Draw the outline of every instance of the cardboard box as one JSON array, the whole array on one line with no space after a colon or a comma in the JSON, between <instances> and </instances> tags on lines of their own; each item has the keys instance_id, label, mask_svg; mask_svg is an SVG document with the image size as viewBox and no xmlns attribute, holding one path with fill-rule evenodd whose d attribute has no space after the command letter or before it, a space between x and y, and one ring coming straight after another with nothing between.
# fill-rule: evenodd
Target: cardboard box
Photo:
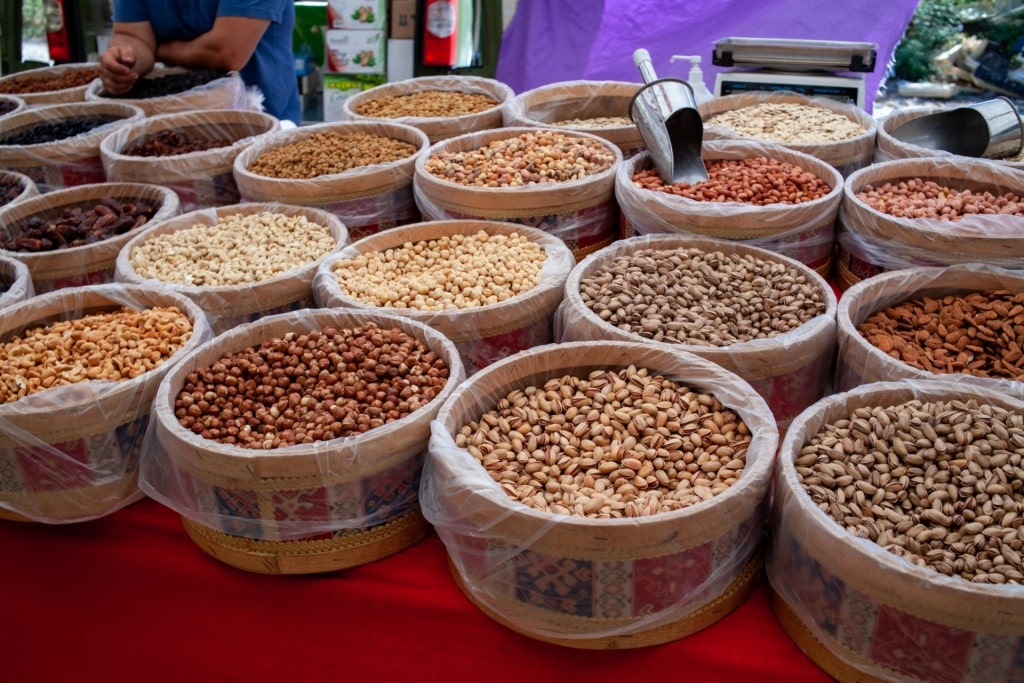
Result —
<instances>
[{"instance_id":1,"label":"cardboard box","mask_svg":"<svg viewBox=\"0 0 1024 683\"><path fill-rule=\"evenodd\" d=\"M384 30L387 26L387 0L328 0L328 29L337 29Z\"/></svg>"},{"instance_id":2,"label":"cardboard box","mask_svg":"<svg viewBox=\"0 0 1024 683\"><path fill-rule=\"evenodd\" d=\"M323 118L325 122L342 120L343 104L346 99L360 92L365 91L384 83L384 75L363 75L323 74Z\"/></svg>"},{"instance_id":3,"label":"cardboard box","mask_svg":"<svg viewBox=\"0 0 1024 683\"><path fill-rule=\"evenodd\" d=\"M293 51L297 60L301 57L310 53L317 66L323 67L325 63L325 39L324 35L328 25L326 0L317 1L313 0L297 0L295 4L295 22L293 32ZM296 64L297 73L305 73Z\"/></svg>"},{"instance_id":4,"label":"cardboard box","mask_svg":"<svg viewBox=\"0 0 1024 683\"><path fill-rule=\"evenodd\" d=\"M387 44L387 59L386 70L388 83L414 78L414 39L388 39Z\"/></svg>"},{"instance_id":5,"label":"cardboard box","mask_svg":"<svg viewBox=\"0 0 1024 683\"><path fill-rule=\"evenodd\" d=\"M386 40L384 31L343 30L327 30L326 35L326 70L330 73L363 74L386 74Z\"/></svg>"},{"instance_id":6,"label":"cardboard box","mask_svg":"<svg viewBox=\"0 0 1024 683\"><path fill-rule=\"evenodd\" d=\"M389 37L392 39L414 39L416 12L416 0L391 0L389 11L390 21L390 30Z\"/></svg>"}]
</instances>

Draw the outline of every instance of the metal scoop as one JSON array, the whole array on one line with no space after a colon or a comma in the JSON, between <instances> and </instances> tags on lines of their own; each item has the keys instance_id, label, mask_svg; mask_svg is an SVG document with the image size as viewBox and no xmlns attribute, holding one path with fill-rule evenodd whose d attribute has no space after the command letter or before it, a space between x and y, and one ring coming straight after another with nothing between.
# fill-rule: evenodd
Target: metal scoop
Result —
<instances>
[{"instance_id":1,"label":"metal scoop","mask_svg":"<svg viewBox=\"0 0 1024 683\"><path fill-rule=\"evenodd\" d=\"M646 147L663 182L667 184L696 183L707 180L708 176L701 154L703 127L701 116L697 109L692 87L684 81L672 78L658 79L647 50L639 49L634 52L633 59L646 84L634 97L630 106L630 114L642 137Z\"/></svg>"},{"instance_id":2,"label":"metal scoop","mask_svg":"<svg viewBox=\"0 0 1024 683\"><path fill-rule=\"evenodd\" d=\"M1024 127L1019 113L1013 101L1005 97L999 97L992 100L922 116L903 123L892 131L893 137L907 143L929 149L941 150L958 155L998 159L1016 156L1024 144Z\"/></svg>"}]
</instances>

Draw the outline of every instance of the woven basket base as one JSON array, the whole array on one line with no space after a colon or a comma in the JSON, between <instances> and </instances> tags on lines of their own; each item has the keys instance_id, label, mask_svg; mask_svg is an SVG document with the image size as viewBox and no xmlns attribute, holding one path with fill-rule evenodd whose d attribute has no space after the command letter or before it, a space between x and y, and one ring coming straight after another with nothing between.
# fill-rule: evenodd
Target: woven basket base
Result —
<instances>
[{"instance_id":1,"label":"woven basket base","mask_svg":"<svg viewBox=\"0 0 1024 683\"><path fill-rule=\"evenodd\" d=\"M845 291L862 280L850 271L846 264L841 261L838 261L836 267L839 278L840 291Z\"/></svg>"},{"instance_id":2,"label":"woven basket base","mask_svg":"<svg viewBox=\"0 0 1024 683\"><path fill-rule=\"evenodd\" d=\"M883 679L864 673L839 658L820 641L807 627L796 614L774 590L769 590L773 611L785 631L803 653L825 672L841 683L884 683L889 679Z\"/></svg>"},{"instance_id":3,"label":"woven basket base","mask_svg":"<svg viewBox=\"0 0 1024 683\"><path fill-rule=\"evenodd\" d=\"M228 565L254 573L278 575L330 572L369 563L393 554L425 538L432 530L417 506L411 511L384 524L367 529L361 529L330 540L263 541L226 534L182 517L185 529L192 541L210 556Z\"/></svg>"},{"instance_id":4,"label":"woven basket base","mask_svg":"<svg viewBox=\"0 0 1024 683\"><path fill-rule=\"evenodd\" d=\"M586 246L588 247L577 248L572 251L577 263L581 261L591 254L612 244L618 239L618 235L604 239L598 243Z\"/></svg>"},{"instance_id":5,"label":"woven basket base","mask_svg":"<svg viewBox=\"0 0 1024 683\"><path fill-rule=\"evenodd\" d=\"M55 491L27 493L0 493L0 502L9 504L13 508L33 511L41 518L55 522L70 522L102 516L134 496L142 497L137 486L137 471L130 475L104 484ZM13 521L37 523L37 520L0 506L0 519Z\"/></svg>"},{"instance_id":6,"label":"woven basket base","mask_svg":"<svg viewBox=\"0 0 1024 683\"><path fill-rule=\"evenodd\" d=\"M577 649L604 650L633 649L661 644L680 639L704 629L724 618L746 600L760 581L763 565L763 552L760 548L748 562L740 574L726 589L723 594L677 621L640 632L625 635L594 638L560 638L532 633L480 603L467 588L449 557L449 568L458 586L474 605L496 622L523 635L548 643ZM595 624L600 625L601 620L592 620ZM578 625L581 620L577 619L573 622Z\"/></svg>"}]
</instances>

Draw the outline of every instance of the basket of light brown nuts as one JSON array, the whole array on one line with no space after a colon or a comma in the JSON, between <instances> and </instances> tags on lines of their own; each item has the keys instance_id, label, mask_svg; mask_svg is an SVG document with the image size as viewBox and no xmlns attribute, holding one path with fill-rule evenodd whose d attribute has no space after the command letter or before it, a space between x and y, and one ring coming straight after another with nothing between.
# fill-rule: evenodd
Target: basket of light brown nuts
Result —
<instances>
[{"instance_id":1,"label":"basket of light brown nuts","mask_svg":"<svg viewBox=\"0 0 1024 683\"><path fill-rule=\"evenodd\" d=\"M703 119L705 140L724 138L742 138L778 144L825 161L845 176L872 163L874 157L877 126L875 119L860 107L825 97L810 97L791 92L754 92L722 96L700 104L698 108Z\"/></svg>"},{"instance_id":2,"label":"basket of light brown nuts","mask_svg":"<svg viewBox=\"0 0 1024 683\"><path fill-rule=\"evenodd\" d=\"M875 164L854 173L846 181L842 197L839 272L841 285L846 286L880 272L918 266L940 266L961 263L981 262L1017 270L1024 265L1024 172L987 160L970 160L960 157L899 159Z\"/></svg>"},{"instance_id":3,"label":"basket of light brown nuts","mask_svg":"<svg viewBox=\"0 0 1024 683\"><path fill-rule=\"evenodd\" d=\"M527 126L551 127L593 133L608 140L617 146L627 158L643 150L644 142L630 115L630 106L634 97L643 85L634 82L573 80L547 84L519 94L505 104L503 108L504 125L508 127Z\"/></svg>"},{"instance_id":4,"label":"basket of light brown nuts","mask_svg":"<svg viewBox=\"0 0 1024 683\"><path fill-rule=\"evenodd\" d=\"M185 297L162 289L105 284L68 288L37 296L4 309L0 328L0 517L49 523L81 522L106 515L142 497L137 481L142 444L150 416L150 407L162 377L180 357L212 336L202 311Z\"/></svg>"},{"instance_id":5,"label":"basket of light brown nuts","mask_svg":"<svg viewBox=\"0 0 1024 683\"><path fill-rule=\"evenodd\" d=\"M179 214L179 198L171 188L141 183L94 183L51 192L8 205L0 210L0 253L19 260L29 266L36 294L62 288L113 281L118 253L145 226Z\"/></svg>"},{"instance_id":6,"label":"basket of light brown nuts","mask_svg":"<svg viewBox=\"0 0 1024 683\"><path fill-rule=\"evenodd\" d=\"M246 147L260 136L277 131L280 126L279 120L265 112L231 109L180 112L147 117L141 121L126 125L104 138L100 145L100 154L107 180L111 182L148 182L170 187L180 196L183 212L210 207L239 203L239 194L233 173L234 158Z\"/></svg>"},{"instance_id":7,"label":"basket of light brown nuts","mask_svg":"<svg viewBox=\"0 0 1024 683\"><path fill-rule=\"evenodd\" d=\"M1002 269L985 264L964 264L955 266L907 269L880 274L858 283L842 294L838 308L836 388L845 391L865 383L899 379L947 379L997 390L1024 399L1024 272Z\"/></svg>"},{"instance_id":8,"label":"basket of light brown nuts","mask_svg":"<svg viewBox=\"0 0 1024 683\"><path fill-rule=\"evenodd\" d=\"M767 401L783 431L793 417L824 395L830 384L835 341L837 300L828 282L804 264L773 252L732 242L671 235L646 235L622 240L593 254L575 267L568 279L564 300L555 323L558 341L614 340L640 342L668 351L678 349L698 355L744 378Z\"/></svg>"},{"instance_id":9,"label":"basket of light brown nuts","mask_svg":"<svg viewBox=\"0 0 1024 683\"><path fill-rule=\"evenodd\" d=\"M353 95L343 102L343 120L367 122L389 120L414 127L424 132L432 143L471 132L499 128L503 125L502 105L515 96L513 90L505 84L494 79L476 76L447 75L443 76L426 76L386 83Z\"/></svg>"},{"instance_id":10,"label":"basket of light brown nuts","mask_svg":"<svg viewBox=\"0 0 1024 683\"><path fill-rule=\"evenodd\" d=\"M473 218L518 223L543 230L562 239L578 259L615 240L619 233L619 215L614 196L615 173L622 159L621 151L608 141L593 134L535 127L497 129L461 135L432 145L416 163L414 190L416 202L426 220Z\"/></svg>"},{"instance_id":11,"label":"basket of light brown nuts","mask_svg":"<svg viewBox=\"0 0 1024 683\"><path fill-rule=\"evenodd\" d=\"M335 215L316 208L283 204L252 202L189 212L153 224L126 243L117 257L115 275L116 281L167 287L193 299L206 313L212 328L218 333L263 316L315 306L312 284L318 265L328 256L348 244L347 229Z\"/></svg>"},{"instance_id":12,"label":"basket of light brown nuts","mask_svg":"<svg viewBox=\"0 0 1024 683\"><path fill-rule=\"evenodd\" d=\"M946 381L907 380L869 384L827 397L795 419L780 449L776 474L771 548L766 565L775 611L786 631L808 656L839 681L1010 682L1020 677L1019 654L1024 646L1024 525L1024 402L990 389Z\"/></svg>"},{"instance_id":13,"label":"basket of light brown nuts","mask_svg":"<svg viewBox=\"0 0 1024 683\"><path fill-rule=\"evenodd\" d=\"M704 142L702 153L709 178L702 182L667 184L662 180L646 152L625 161L617 173L615 195L622 212L625 236L670 233L735 241L776 252L795 259L826 275L831 271L837 221L843 190L843 179L839 171L818 158L774 144L742 140L717 139Z\"/></svg>"},{"instance_id":14,"label":"basket of light brown nuts","mask_svg":"<svg viewBox=\"0 0 1024 683\"><path fill-rule=\"evenodd\" d=\"M565 281L576 262L563 241L542 231L517 224L475 220L430 221L399 227L365 238L326 258L320 265L313 285L316 302L324 308L341 307L372 308L410 317L438 329L457 345L468 375L507 355L553 341L553 316L562 299Z\"/></svg>"},{"instance_id":15,"label":"basket of light brown nuts","mask_svg":"<svg viewBox=\"0 0 1024 683\"><path fill-rule=\"evenodd\" d=\"M471 376L445 403L434 422L421 491L422 510L445 544L453 574L462 591L487 615L511 629L543 641L576 648L617 649L654 645L686 636L721 619L744 600L758 580L763 533L767 522L767 494L779 435L765 401L740 377L696 356L628 342L591 342L548 345L512 355Z\"/></svg>"},{"instance_id":16,"label":"basket of light brown nuts","mask_svg":"<svg viewBox=\"0 0 1024 683\"><path fill-rule=\"evenodd\" d=\"M430 530L418 507L418 486L432 418L465 375L453 342L420 322L384 313L340 309L309 309L266 317L227 331L185 357L162 382L154 403L154 427L147 438L139 485L149 495L180 514L190 538L208 554L233 567L259 573L284 574L325 572L363 564L388 556L422 539Z\"/></svg>"},{"instance_id":17,"label":"basket of light brown nuts","mask_svg":"<svg viewBox=\"0 0 1024 683\"><path fill-rule=\"evenodd\" d=\"M245 149L234 160L234 175L241 199L246 202L278 202L320 208L337 216L344 222L353 240L396 226L419 221L420 215L413 197L413 176L416 161L430 144L426 134L414 127L388 121L372 122L350 122L319 124L268 134Z\"/></svg>"}]
</instances>

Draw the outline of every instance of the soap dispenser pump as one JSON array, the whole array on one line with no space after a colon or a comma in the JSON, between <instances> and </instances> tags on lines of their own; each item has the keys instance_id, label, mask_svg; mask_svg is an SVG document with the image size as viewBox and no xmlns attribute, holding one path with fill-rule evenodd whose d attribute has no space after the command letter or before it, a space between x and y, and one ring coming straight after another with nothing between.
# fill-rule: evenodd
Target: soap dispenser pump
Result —
<instances>
[{"instance_id":1,"label":"soap dispenser pump","mask_svg":"<svg viewBox=\"0 0 1024 683\"><path fill-rule=\"evenodd\" d=\"M700 66L702 59L699 55L673 55L670 59L670 64L680 60L690 60L691 66L687 81L691 86L694 92L694 98L698 104L711 100L714 97L705 84L703 76L703 72Z\"/></svg>"}]
</instances>

